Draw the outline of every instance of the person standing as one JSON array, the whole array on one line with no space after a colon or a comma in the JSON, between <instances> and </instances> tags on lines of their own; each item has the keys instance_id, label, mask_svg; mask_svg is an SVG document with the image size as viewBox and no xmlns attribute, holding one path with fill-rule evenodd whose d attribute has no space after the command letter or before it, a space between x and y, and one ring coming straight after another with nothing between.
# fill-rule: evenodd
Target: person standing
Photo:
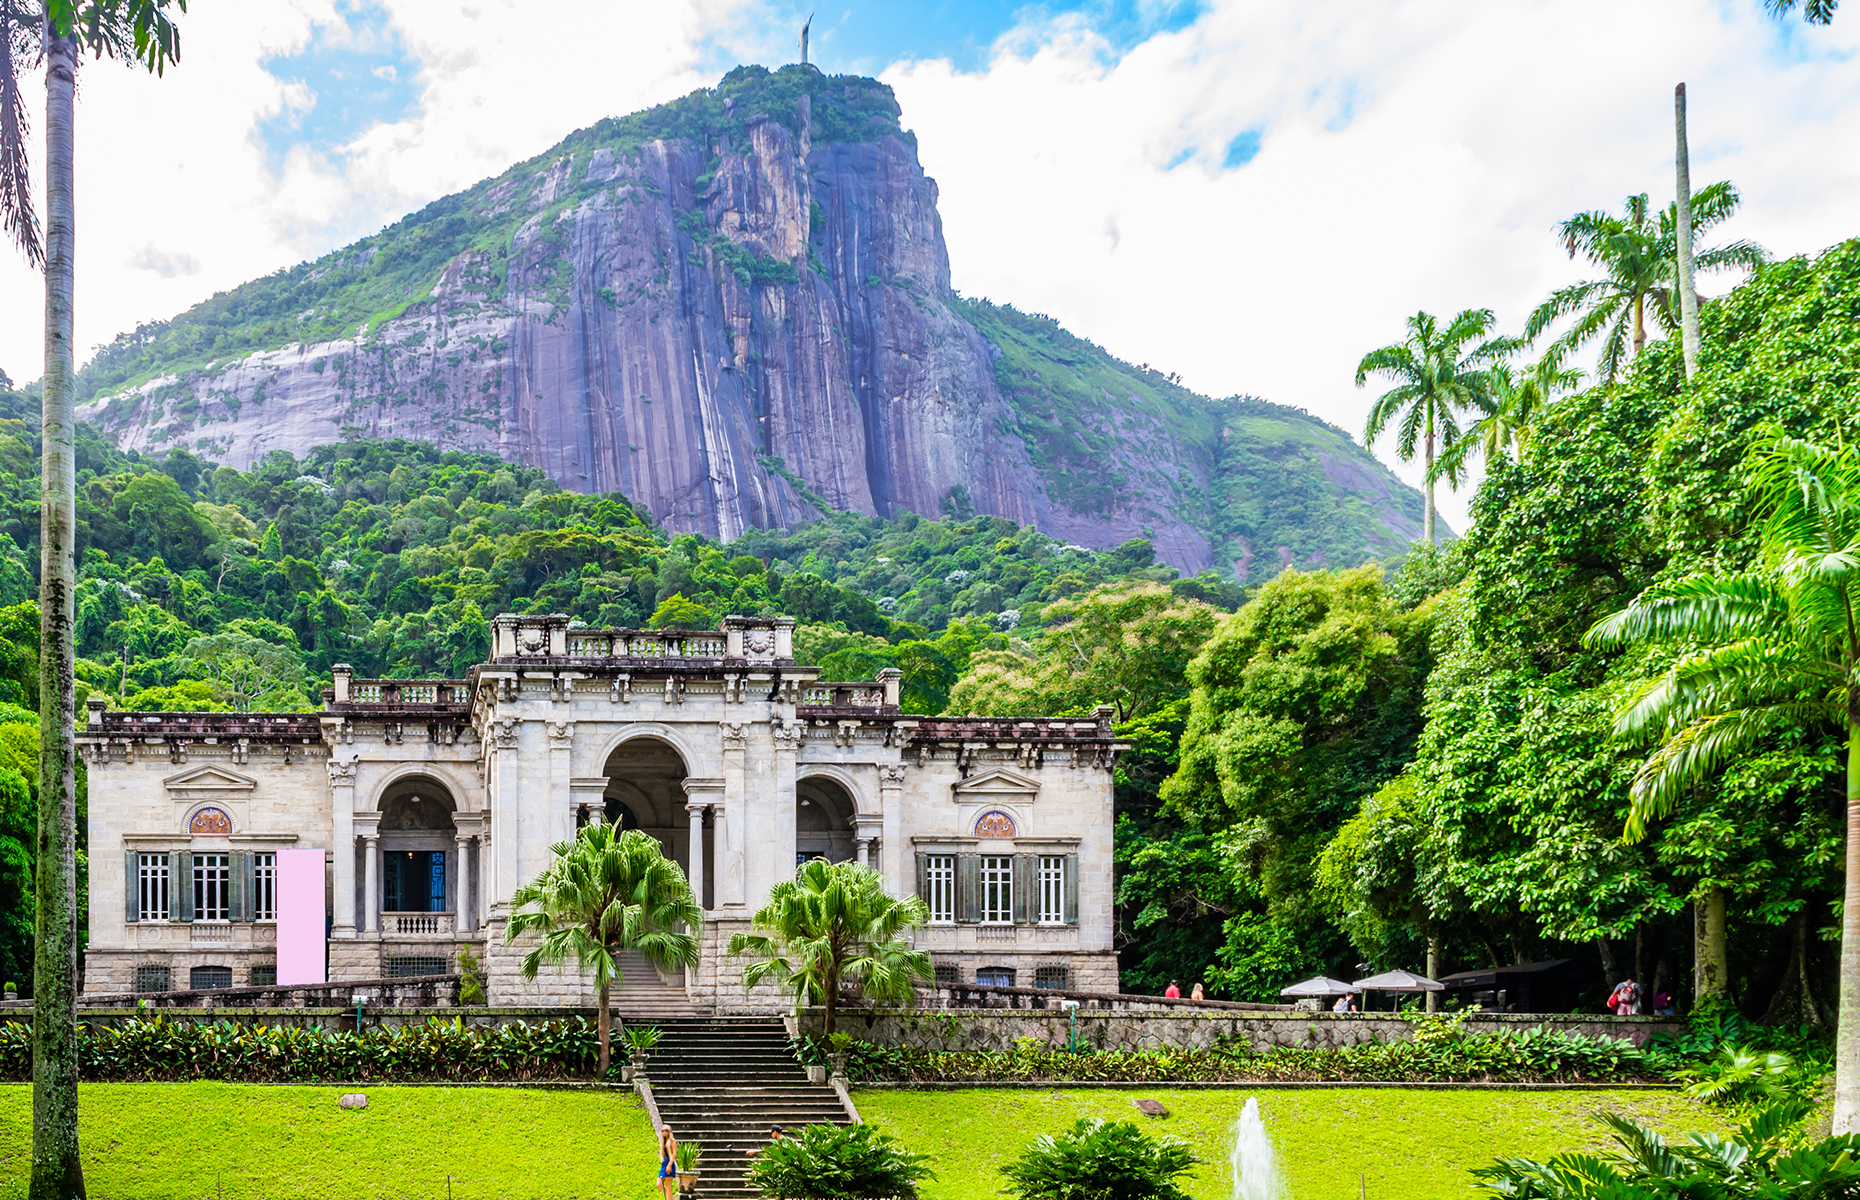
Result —
<instances>
[{"instance_id":1,"label":"person standing","mask_svg":"<svg viewBox=\"0 0 1860 1200\"><path fill-rule=\"evenodd\" d=\"M1181 994L1178 982L1172 979L1163 993L1165 998L1177 999L1181 998Z\"/></svg>"},{"instance_id":2,"label":"person standing","mask_svg":"<svg viewBox=\"0 0 1860 1200\"><path fill-rule=\"evenodd\" d=\"M659 1146L661 1153L661 1161L658 1174L658 1184L665 1200L676 1200L678 1185L676 1177L676 1161L678 1142L667 1124L660 1127Z\"/></svg>"},{"instance_id":3,"label":"person standing","mask_svg":"<svg viewBox=\"0 0 1860 1200\"><path fill-rule=\"evenodd\" d=\"M1190 998L1195 1001L1200 1001L1205 1000L1203 984L1198 981L1193 985Z\"/></svg>"}]
</instances>

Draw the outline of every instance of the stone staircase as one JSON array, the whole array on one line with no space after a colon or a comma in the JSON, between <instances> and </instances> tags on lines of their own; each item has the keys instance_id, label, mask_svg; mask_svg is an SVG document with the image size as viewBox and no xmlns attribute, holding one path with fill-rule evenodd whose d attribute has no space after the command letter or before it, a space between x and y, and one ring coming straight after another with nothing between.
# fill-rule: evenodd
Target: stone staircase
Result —
<instances>
[{"instance_id":1,"label":"stone staircase","mask_svg":"<svg viewBox=\"0 0 1860 1200\"><path fill-rule=\"evenodd\" d=\"M696 1195L699 1200L747 1200L759 1194L745 1182L750 1150L767 1146L769 1126L779 1124L789 1131L814 1123L850 1124L851 1118L832 1086L811 1084L790 1050L783 1021L769 1018L706 1018L657 1021L663 1036L651 1056L647 1072L660 1117L680 1141L697 1141L704 1149Z\"/></svg>"},{"instance_id":2,"label":"stone staircase","mask_svg":"<svg viewBox=\"0 0 1860 1200\"><path fill-rule=\"evenodd\" d=\"M642 1021L656 1023L659 1018L697 1017L706 1014L708 1007L695 1004L686 994L681 971L668 981L637 951L626 949L616 956L621 978L611 997L612 1012L624 1022Z\"/></svg>"}]
</instances>

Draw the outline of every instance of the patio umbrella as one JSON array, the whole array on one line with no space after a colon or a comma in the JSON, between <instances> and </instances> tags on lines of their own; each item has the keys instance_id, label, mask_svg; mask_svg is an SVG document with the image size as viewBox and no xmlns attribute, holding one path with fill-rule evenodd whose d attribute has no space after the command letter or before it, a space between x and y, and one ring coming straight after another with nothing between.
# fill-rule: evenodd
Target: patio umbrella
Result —
<instances>
[{"instance_id":1,"label":"patio umbrella","mask_svg":"<svg viewBox=\"0 0 1860 1200\"><path fill-rule=\"evenodd\" d=\"M1365 992L1417 993L1447 990L1444 984L1406 971L1397 969L1356 981L1355 986Z\"/></svg>"},{"instance_id":2,"label":"patio umbrella","mask_svg":"<svg viewBox=\"0 0 1860 1200\"><path fill-rule=\"evenodd\" d=\"M1318 976L1281 989L1280 995L1290 997L1327 997L1354 994L1360 990L1357 986L1340 980L1322 976Z\"/></svg>"}]
</instances>

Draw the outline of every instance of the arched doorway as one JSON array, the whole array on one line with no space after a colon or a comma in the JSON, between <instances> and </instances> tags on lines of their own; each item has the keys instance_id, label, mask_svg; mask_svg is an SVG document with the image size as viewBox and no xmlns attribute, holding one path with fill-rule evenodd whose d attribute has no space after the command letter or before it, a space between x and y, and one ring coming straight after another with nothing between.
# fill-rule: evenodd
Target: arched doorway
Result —
<instances>
[{"instance_id":1,"label":"arched doorway","mask_svg":"<svg viewBox=\"0 0 1860 1200\"><path fill-rule=\"evenodd\" d=\"M836 780L821 774L802 777L796 784L796 866L817 856L832 862L848 861L854 857L854 815L857 807L849 791Z\"/></svg>"},{"instance_id":2,"label":"arched doorway","mask_svg":"<svg viewBox=\"0 0 1860 1200\"><path fill-rule=\"evenodd\" d=\"M687 766L679 751L668 742L651 736L627 739L610 754L602 772L608 779L602 798L604 819L625 829L639 829L658 839L666 854L680 864L688 878L693 878L691 832L686 790ZM698 851L702 865L708 869L711 859L711 821L706 818ZM701 903L707 909L712 906L712 871L704 869ZM590 805L577 812L578 824L594 818Z\"/></svg>"},{"instance_id":3,"label":"arched doorway","mask_svg":"<svg viewBox=\"0 0 1860 1200\"><path fill-rule=\"evenodd\" d=\"M453 817L458 805L445 784L429 776L410 776L395 781L383 792L378 803L379 818L368 848L374 857L365 873L366 903L377 917L368 926L385 934L440 932L439 916L460 914L469 898L468 873L460 858L460 842Z\"/></svg>"}]
</instances>

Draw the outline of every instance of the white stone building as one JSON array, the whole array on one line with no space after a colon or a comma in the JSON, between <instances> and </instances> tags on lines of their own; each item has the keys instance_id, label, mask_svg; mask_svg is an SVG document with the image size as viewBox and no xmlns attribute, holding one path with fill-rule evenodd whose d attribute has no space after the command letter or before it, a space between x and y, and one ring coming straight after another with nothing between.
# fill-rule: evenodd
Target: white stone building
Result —
<instances>
[{"instance_id":1,"label":"white stone building","mask_svg":"<svg viewBox=\"0 0 1860 1200\"><path fill-rule=\"evenodd\" d=\"M450 972L466 946L484 957L493 1004L591 1003L591 987L569 973L522 981L504 935L512 892L550 862L552 846L596 814L650 832L687 871L707 913L701 964L682 981L691 1001L728 1010L767 1007L773 996L746 997L726 944L797 862L813 855L863 861L880 870L893 894L921 894L934 917L917 942L933 954L941 981L1116 991L1112 941L1112 763L1119 750L1105 709L1088 721L911 717L900 710L897 671L866 684L819 683L817 669L793 663L790 619L727 618L720 633L576 629L562 615L497 617L492 656L463 680L358 680L339 665L320 714L108 713L94 702L80 742L89 770L89 930L86 993L271 983L276 967L272 863L278 847L327 849L331 980Z\"/></svg>"}]
</instances>

